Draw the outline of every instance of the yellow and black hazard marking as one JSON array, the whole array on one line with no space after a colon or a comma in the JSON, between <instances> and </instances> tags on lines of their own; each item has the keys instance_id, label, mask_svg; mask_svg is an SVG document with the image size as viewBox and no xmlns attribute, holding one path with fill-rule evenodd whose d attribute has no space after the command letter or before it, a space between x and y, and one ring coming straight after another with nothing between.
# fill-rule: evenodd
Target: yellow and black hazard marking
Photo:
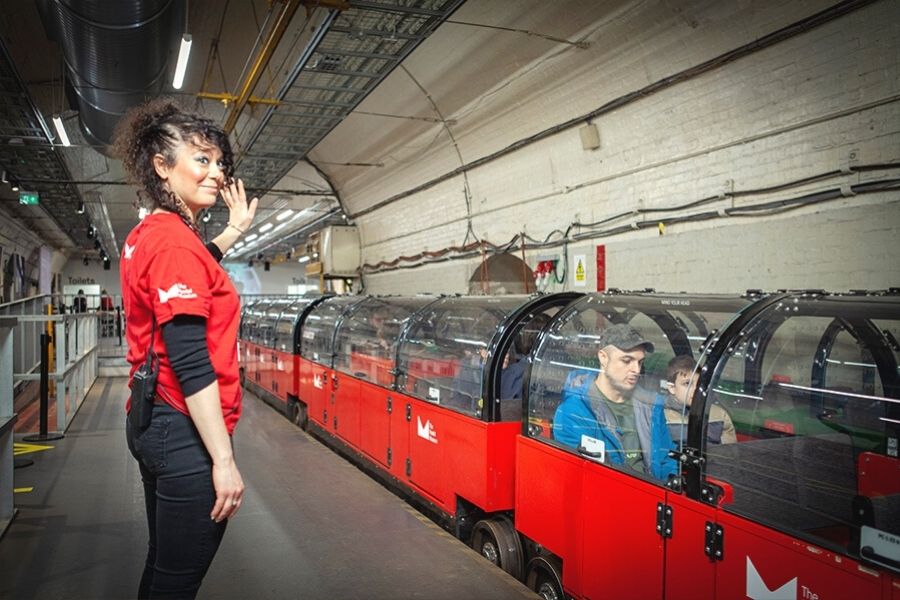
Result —
<instances>
[{"instance_id":1,"label":"yellow and black hazard marking","mask_svg":"<svg viewBox=\"0 0 900 600\"><path fill-rule=\"evenodd\" d=\"M26 487L14 488L13 491L15 493L29 493L33 491L35 487L31 486L28 486L30 487Z\"/></svg>"},{"instance_id":2,"label":"yellow and black hazard marking","mask_svg":"<svg viewBox=\"0 0 900 600\"><path fill-rule=\"evenodd\" d=\"M48 450L54 448L54 446L14 442L13 447L13 452L14 456L18 456Z\"/></svg>"}]
</instances>

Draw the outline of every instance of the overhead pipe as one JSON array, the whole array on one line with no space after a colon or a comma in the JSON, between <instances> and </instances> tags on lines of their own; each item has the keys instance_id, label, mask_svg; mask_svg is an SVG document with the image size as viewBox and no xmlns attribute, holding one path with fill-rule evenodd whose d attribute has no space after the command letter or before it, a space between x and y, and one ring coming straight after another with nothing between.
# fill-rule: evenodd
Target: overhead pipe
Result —
<instances>
[{"instance_id":1,"label":"overhead pipe","mask_svg":"<svg viewBox=\"0 0 900 600\"><path fill-rule=\"evenodd\" d=\"M129 108L161 94L169 72L169 59L184 28L185 0L118 0L114 2L99 0L36 0L49 39L60 43L65 61L67 77L67 93L71 105L78 108L81 129L88 142L107 154L116 124Z\"/></svg>"}]
</instances>

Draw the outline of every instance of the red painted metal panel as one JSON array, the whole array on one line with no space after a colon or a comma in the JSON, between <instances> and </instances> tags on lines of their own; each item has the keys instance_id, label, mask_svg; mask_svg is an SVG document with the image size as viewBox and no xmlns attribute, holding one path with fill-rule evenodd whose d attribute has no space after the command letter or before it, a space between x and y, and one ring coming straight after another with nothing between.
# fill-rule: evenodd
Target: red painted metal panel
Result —
<instances>
[{"instance_id":1,"label":"red painted metal panel","mask_svg":"<svg viewBox=\"0 0 900 600\"><path fill-rule=\"evenodd\" d=\"M663 593L664 543L656 530L657 504L665 501L666 489L603 465L585 461L581 513L583 517L582 574L584 598L595 599L611 598L628 599L662 598ZM567 493L563 498L567 502L570 497Z\"/></svg>"},{"instance_id":2,"label":"red painted metal panel","mask_svg":"<svg viewBox=\"0 0 900 600\"><path fill-rule=\"evenodd\" d=\"M360 381L342 373L336 373L333 381L337 382L334 392L333 414L330 418L332 430L336 435L355 448L359 449L361 420L360 415Z\"/></svg>"},{"instance_id":3,"label":"red painted metal panel","mask_svg":"<svg viewBox=\"0 0 900 600\"><path fill-rule=\"evenodd\" d=\"M516 447L516 480L515 521L516 529L559 557L563 563L563 584L567 592L576 596L582 595L581 567L582 507L583 459L573 454L519 435ZM616 543L603 546L607 556L620 557Z\"/></svg>"},{"instance_id":4,"label":"red painted metal panel","mask_svg":"<svg viewBox=\"0 0 900 600\"><path fill-rule=\"evenodd\" d=\"M390 413L388 413L388 398L391 394L389 390L366 382L359 382L359 409L363 426L361 426L359 444L360 449L375 461L384 467L387 467L387 451L390 440Z\"/></svg>"},{"instance_id":5,"label":"red painted metal panel","mask_svg":"<svg viewBox=\"0 0 900 600\"><path fill-rule=\"evenodd\" d=\"M273 360L273 351L267 347L259 346L257 371L258 375L257 384L265 390L271 392L272 388L271 384Z\"/></svg>"},{"instance_id":6,"label":"red painted metal panel","mask_svg":"<svg viewBox=\"0 0 900 600\"><path fill-rule=\"evenodd\" d=\"M706 527L707 522L715 523L717 511L715 507L691 500L679 494L667 493L667 504L673 509L672 536L666 540L665 595L666 600L693 600L699 598L715 598L715 563L704 554Z\"/></svg>"},{"instance_id":7,"label":"red painted metal panel","mask_svg":"<svg viewBox=\"0 0 900 600\"><path fill-rule=\"evenodd\" d=\"M411 461L411 469L410 482L436 500L439 505L450 513L455 512L447 506L450 504L448 479L454 475L448 467L447 460L451 458L451 453L447 450L452 429L448 426L448 411L418 400L412 400L410 404L412 409L409 423L409 457Z\"/></svg>"},{"instance_id":8,"label":"red painted metal panel","mask_svg":"<svg viewBox=\"0 0 900 600\"><path fill-rule=\"evenodd\" d=\"M889 585L890 589L885 592L884 597L893 600L900 600L900 575L898 575L893 577L892 581Z\"/></svg>"},{"instance_id":9,"label":"red painted metal panel","mask_svg":"<svg viewBox=\"0 0 900 600\"><path fill-rule=\"evenodd\" d=\"M392 463L389 470L398 480L408 483L408 477L406 473L406 461L409 456L409 449L410 423L407 419L407 405L411 406L414 400L407 396L395 393L392 397L392 411L389 418L390 424L389 430L390 440L390 447L392 451Z\"/></svg>"},{"instance_id":10,"label":"red painted metal panel","mask_svg":"<svg viewBox=\"0 0 900 600\"><path fill-rule=\"evenodd\" d=\"M520 422L500 422L486 424L486 433L487 459L483 497L466 498L487 512L506 510L514 509L515 480L515 457L516 439L522 427Z\"/></svg>"},{"instance_id":11,"label":"red painted metal panel","mask_svg":"<svg viewBox=\"0 0 900 600\"><path fill-rule=\"evenodd\" d=\"M309 419L318 424L324 426L325 422L325 413L327 406L327 400L330 396L331 383L329 371L326 367L303 358L299 358L298 397L307 403Z\"/></svg>"},{"instance_id":12,"label":"red painted metal panel","mask_svg":"<svg viewBox=\"0 0 900 600\"><path fill-rule=\"evenodd\" d=\"M257 367L256 360L256 345L246 341L242 343L243 351L243 365L246 380L256 382L255 373Z\"/></svg>"},{"instance_id":13,"label":"red painted metal panel","mask_svg":"<svg viewBox=\"0 0 900 600\"><path fill-rule=\"evenodd\" d=\"M273 355L275 359L273 366L272 387L273 395L279 399L286 407L288 396L293 387L294 373L293 367L294 363L294 358L292 354L284 352L274 351Z\"/></svg>"},{"instance_id":14,"label":"red painted metal panel","mask_svg":"<svg viewBox=\"0 0 900 600\"><path fill-rule=\"evenodd\" d=\"M605 245L598 245L596 248L596 262L597 284L597 291L601 292L606 290L606 258Z\"/></svg>"},{"instance_id":15,"label":"red painted metal panel","mask_svg":"<svg viewBox=\"0 0 900 600\"><path fill-rule=\"evenodd\" d=\"M862 566L854 560L780 533L736 515L719 510L718 522L724 529L724 559L716 565L716 598L736 598L744 595L762 597L764 590L772 591L779 590L779 597L803 599L815 597L821 599L836 597L862 599L881 598L885 584L882 578L891 576Z\"/></svg>"},{"instance_id":16,"label":"red painted metal panel","mask_svg":"<svg viewBox=\"0 0 900 600\"><path fill-rule=\"evenodd\" d=\"M290 380L288 384L288 392L299 399L300 365L301 360L299 355L291 355L292 361Z\"/></svg>"}]
</instances>

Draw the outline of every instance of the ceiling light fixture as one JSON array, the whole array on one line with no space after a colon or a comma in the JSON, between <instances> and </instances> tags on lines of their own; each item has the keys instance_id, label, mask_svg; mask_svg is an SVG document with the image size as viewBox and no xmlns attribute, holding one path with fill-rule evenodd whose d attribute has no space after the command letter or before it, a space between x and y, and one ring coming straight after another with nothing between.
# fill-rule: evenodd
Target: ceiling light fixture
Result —
<instances>
[{"instance_id":1,"label":"ceiling light fixture","mask_svg":"<svg viewBox=\"0 0 900 600\"><path fill-rule=\"evenodd\" d=\"M235 249L238 249L244 246L244 242L242 241L238 241L234 246Z\"/></svg>"},{"instance_id":2,"label":"ceiling light fixture","mask_svg":"<svg viewBox=\"0 0 900 600\"><path fill-rule=\"evenodd\" d=\"M276 218L276 220L280 222L288 218L292 215L294 211L292 209L288 209L280 213Z\"/></svg>"},{"instance_id":3,"label":"ceiling light fixture","mask_svg":"<svg viewBox=\"0 0 900 600\"><path fill-rule=\"evenodd\" d=\"M60 116L56 115L52 117L54 125L59 136L61 142L63 146L67 147L71 146L71 144L64 126L64 124Z\"/></svg>"},{"instance_id":4,"label":"ceiling light fixture","mask_svg":"<svg viewBox=\"0 0 900 600\"><path fill-rule=\"evenodd\" d=\"M15 181L11 181L11 190L14 192L18 192L20 188L19 189L19 184Z\"/></svg>"},{"instance_id":5,"label":"ceiling light fixture","mask_svg":"<svg viewBox=\"0 0 900 600\"><path fill-rule=\"evenodd\" d=\"M210 222L211 218L211 212L207 211L202 218L202 222L206 223Z\"/></svg>"},{"instance_id":6,"label":"ceiling light fixture","mask_svg":"<svg viewBox=\"0 0 900 600\"><path fill-rule=\"evenodd\" d=\"M149 209L143 206L139 208L138 215L139 220L143 220L149 213Z\"/></svg>"},{"instance_id":7,"label":"ceiling light fixture","mask_svg":"<svg viewBox=\"0 0 900 600\"><path fill-rule=\"evenodd\" d=\"M301 263L305 263L309 261L310 259L311 258L307 255L305 255L298 258L298 262Z\"/></svg>"},{"instance_id":8,"label":"ceiling light fixture","mask_svg":"<svg viewBox=\"0 0 900 600\"><path fill-rule=\"evenodd\" d=\"M256 239L259 236L256 234L251 234L245 238L245 241L249 243Z\"/></svg>"},{"instance_id":9,"label":"ceiling light fixture","mask_svg":"<svg viewBox=\"0 0 900 600\"><path fill-rule=\"evenodd\" d=\"M181 89L184 80L187 64L189 57L192 44L192 35L185 33L182 37L173 82L173 89Z\"/></svg>"},{"instance_id":10,"label":"ceiling light fixture","mask_svg":"<svg viewBox=\"0 0 900 600\"><path fill-rule=\"evenodd\" d=\"M266 223L259 227L259 232L262 233L272 229L273 225L272 223Z\"/></svg>"},{"instance_id":11,"label":"ceiling light fixture","mask_svg":"<svg viewBox=\"0 0 900 600\"><path fill-rule=\"evenodd\" d=\"M86 209L84 201L80 201L76 212L78 214L84 214Z\"/></svg>"}]
</instances>

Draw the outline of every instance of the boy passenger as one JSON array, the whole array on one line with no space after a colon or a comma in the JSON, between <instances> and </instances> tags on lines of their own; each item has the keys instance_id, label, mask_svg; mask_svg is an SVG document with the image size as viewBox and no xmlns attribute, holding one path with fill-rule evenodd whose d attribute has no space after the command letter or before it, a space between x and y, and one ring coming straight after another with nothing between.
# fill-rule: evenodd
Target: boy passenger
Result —
<instances>
[{"instance_id":1,"label":"boy passenger","mask_svg":"<svg viewBox=\"0 0 900 600\"><path fill-rule=\"evenodd\" d=\"M686 442L688 415L700 373L695 373L696 362L691 355L680 355L673 358L668 364L666 374L666 382L665 415L670 434L678 448ZM714 403L710 405L707 429L707 441L716 444L729 444L737 441L734 425L730 416L720 404Z\"/></svg>"}]
</instances>

